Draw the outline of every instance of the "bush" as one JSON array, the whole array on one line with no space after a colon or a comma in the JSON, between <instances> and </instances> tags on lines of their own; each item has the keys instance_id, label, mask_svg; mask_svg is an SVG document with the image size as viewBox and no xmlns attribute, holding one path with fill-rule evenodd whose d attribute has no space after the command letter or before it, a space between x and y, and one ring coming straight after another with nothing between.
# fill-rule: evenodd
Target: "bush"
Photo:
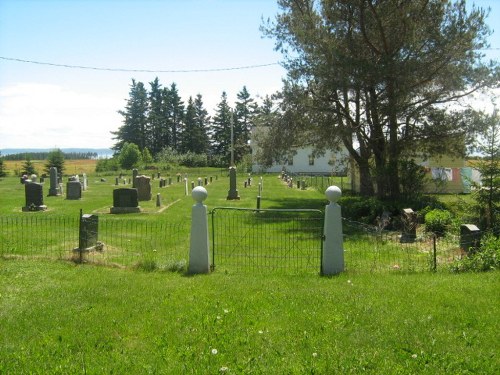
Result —
<instances>
[{"instance_id":1,"label":"bush","mask_svg":"<svg viewBox=\"0 0 500 375\"><path fill-rule=\"evenodd\" d=\"M470 271L477 272L481 272L499 269L500 267L500 239L492 235L486 235L482 240L479 250L461 259L454 261L450 267L451 272L466 272Z\"/></svg>"},{"instance_id":2,"label":"bush","mask_svg":"<svg viewBox=\"0 0 500 375\"><path fill-rule=\"evenodd\" d=\"M427 232L432 232L443 235L446 231L448 227L452 222L452 216L450 212L446 210L435 209L428 212L425 216L425 224Z\"/></svg>"},{"instance_id":3,"label":"bush","mask_svg":"<svg viewBox=\"0 0 500 375\"><path fill-rule=\"evenodd\" d=\"M384 205L380 201L373 197L351 196L343 196L338 203L342 206L342 216L348 219L361 222L368 224L374 224L377 218L384 210Z\"/></svg>"}]
</instances>

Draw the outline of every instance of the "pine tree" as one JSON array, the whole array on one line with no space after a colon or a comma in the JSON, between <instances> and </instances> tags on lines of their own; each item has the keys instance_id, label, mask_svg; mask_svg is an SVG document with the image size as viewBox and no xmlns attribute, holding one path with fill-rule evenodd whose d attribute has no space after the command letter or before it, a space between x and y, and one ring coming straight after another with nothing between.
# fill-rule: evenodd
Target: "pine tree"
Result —
<instances>
[{"instance_id":1,"label":"pine tree","mask_svg":"<svg viewBox=\"0 0 500 375\"><path fill-rule=\"evenodd\" d=\"M147 146L153 155L156 155L162 148L162 127L164 123L162 113L162 99L163 101L161 85L157 76L154 81L150 82L151 89L148 95L149 110L148 114L147 133Z\"/></svg>"},{"instance_id":2,"label":"pine tree","mask_svg":"<svg viewBox=\"0 0 500 375\"><path fill-rule=\"evenodd\" d=\"M181 147L181 138L183 129L184 113L184 104L179 95L177 87L175 83L172 83L170 88L164 88L162 94L162 115L163 119L162 138L162 147L170 147L178 152Z\"/></svg>"},{"instance_id":3,"label":"pine tree","mask_svg":"<svg viewBox=\"0 0 500 375\"><path fill-rule=\"evenodd\" d=\"M44 170L47 174L50 173L50 168L55 167L56 167L58 176L62 176L64 172L65 167L64 166L65 160L63 152L59 149L55 149L48 153L47 160L47 161L44 167Z\"/></svg>"},{"instance_id":4,"label":"pine tree","mask_svg":"<svg viewBox=\"0 0 500 375\"><path fill-rule=\"evenodd\" d=\"M124 111L120 110L119 113L124 117L122 126L116 132L112 132L117 142L113 147L114 150L121 150L125 142L137 144L141 151L147 144L147 137L148 119L147 115L148 111L148 99L147 92L142 82L136 82L133 78L128 100Z\"/></svg>"},{"instance_id":5,"label":"pine tree","mask_svg":"<svg viewBox=\"0 0 500 375\"><path fill-rule=\"evenodd\" d=\"M35 166L34 165L29 156L27 156L25 161L22 167L22 174L25 174L29 176L29 175L36 174Z\"/></svg>"},{"instance_id":6,"label":"pine tree","mask_svg":"<svg viewBox=\"0 0 500 375\"><path fill-rule=\"evenodd\" d=\"M194 101L190 96L186 109L185 116L184 132L182 138L182 145L181 152L185 153L188 152L192 152L198 154L208 154L209 141L207 131L209 120L208 113L203 106L202 96L199 93Z\"/></svg>"},{"instance_id":7,"label":"pine tree","mask_svg":"<svg viewBox=\"0 0 500 375\"><path fill-rule=\"evenodd\" d=\"M233 113L227 101L227 96L226 92L222 92L221 100L217 107L215 115L212 120L211 149L213 154L220 157L227 165L230 163L231 131L231 124Z\"/></svg>"},{"instance_id":8,"label":"pine tree","mask_svg":"<svg viewBox=\"0 0 500 375\"><path fill-rule=\"evenodd\" d=\"M242 160L243 156L249 154L251 150L249 145L251 128L252 128L257 105L251 97L245 85L242 90L237 95L237 101L235 105L234 128L234 156L236 163Z\"/></svg>"},{"instance_id":9,"label":"pine tree","mask_svg":"<svg viewBox=\"0 0 500 375\"><path fill-rule=\"evenodd\" d=\"M0 177L6 177L7 175L6 166L5 168L3 157L0 156Z\"/></svg>"}]
</instances>

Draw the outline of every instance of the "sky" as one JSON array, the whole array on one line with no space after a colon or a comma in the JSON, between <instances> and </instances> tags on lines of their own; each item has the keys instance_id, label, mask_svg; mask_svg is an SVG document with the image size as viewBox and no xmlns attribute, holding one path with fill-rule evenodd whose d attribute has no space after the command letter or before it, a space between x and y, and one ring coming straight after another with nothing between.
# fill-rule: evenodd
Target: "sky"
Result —
<instances>
[{"instance_id":1,"label":"sky","mask_svg":"<svg viewBox=\"0 0 500 375\"><path fill-rule=\"evenodd\" d=\"M206 110L212 115L223 92L227 93L230 105L234 105L237 93L245 86L256 101L281 89L286 72L279 64L283 56L274 50L274 41L264 37L259 29L264 19L273 18L279 10L275 0L0 0L0 148L110 148L115 142L111 133L121 127L123 118L117 111L124 109L129 92L132 78L147 85L157 77L164 87L175 83L184 102L191 96L202 95ZM488 22L493 30L500 21L500 0L476 0L474 4L491 10ZM491 50L485 51L487 57L500 60L500 30L490 37ZM18 60L55 64L51 65L24 62ZM147 70L150 72L131 72L122 70Z\"/></svg>"}]
</instances>

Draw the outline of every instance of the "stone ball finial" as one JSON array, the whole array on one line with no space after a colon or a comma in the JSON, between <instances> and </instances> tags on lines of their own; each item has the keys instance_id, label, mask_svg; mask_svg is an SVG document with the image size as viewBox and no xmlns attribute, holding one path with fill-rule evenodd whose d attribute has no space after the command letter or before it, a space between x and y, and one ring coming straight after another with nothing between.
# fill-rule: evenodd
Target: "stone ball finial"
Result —
<instances>
[{"instance_id":1,"label":"stone ball finial","mask_svg":"<svg viewBox=\"0 0 500 375\"><path fill-rule=\"evenodd\" d=\"M341 190L339 187L335 186L331 186L326 189L325 194L330 203L337 203L337 202L340 198L342 194Z\"/></svg>"},{"instance_id":2,"label":"stone ball finial","mask_svg":"<svg viewBox=\"0 0 500 375\"><path fill-rule=\"evenodd\" d=\"M207 190L204 187L200 186L196 186L192 191L192 196L195 201L200 204L207 198L208 194Z\"/></svg>"}]
</instances>

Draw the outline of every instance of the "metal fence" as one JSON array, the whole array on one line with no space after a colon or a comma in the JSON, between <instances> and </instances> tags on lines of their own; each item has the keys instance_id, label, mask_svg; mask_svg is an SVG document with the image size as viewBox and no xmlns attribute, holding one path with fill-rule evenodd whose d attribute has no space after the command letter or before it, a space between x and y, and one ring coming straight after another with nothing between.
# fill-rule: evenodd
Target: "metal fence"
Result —
<instances>
[{"instance_id":1,"label":"metal fence","mask_svg":"<svg viewBox=\"0 0 500 375\"><path fill-rule=\"evenodd\" d=\"M185 235L188 231L187 223L170 223L159 221L151 222L138 219L121 218L98 217L98 230L95 247L82 246L82 239L80 235L80 217L58 217L35 215L21 217L0 217L0 255L6 257L23 257L72 260L76 261L124 267L131 267L147 263L156 267L169 267L187 261L189 250L189 239Z\"/></svg>"},{"instance_id":2,"label":"metal fence","mask_svg":"<svg viewBox=\"0 0 500 375\"><path fill-rule=\"evenodd\" d=\"M322 237L324 216L321 210L286 210L227 208L215 208L211 211L212 233L212 268L219 270L284 273L318 273L321 268Z\"/></svg>"},{"instance_id":3,"label":"metal fence","mask_svg":"<svg viewBox=\"0 0 500 375\"><path fill-rule=\"evenodd\" d=\"M0 257L17 257L60 259L124 267L133 267L142 264L157 268L180 268L188 261L189 247L189 222L174 223L162 221L148 221L123 217L98 216L96 244L89 247L79 234L82 230L80 217L60 217L32 214L24 216L0 216ZM219 271L288 273L286 274L309 273L319 274L321 269L324 214L319 210L264 210L233 208L216 208L211 211L211 235L212 267ZM465 240L457 234L438 236L418 230L414 241L402 242L400 232L393 232L343 219L345 269L350 272L425 272L446 269L449 264L465 255L460 242Z\"/></svg>"}]
</instances>

